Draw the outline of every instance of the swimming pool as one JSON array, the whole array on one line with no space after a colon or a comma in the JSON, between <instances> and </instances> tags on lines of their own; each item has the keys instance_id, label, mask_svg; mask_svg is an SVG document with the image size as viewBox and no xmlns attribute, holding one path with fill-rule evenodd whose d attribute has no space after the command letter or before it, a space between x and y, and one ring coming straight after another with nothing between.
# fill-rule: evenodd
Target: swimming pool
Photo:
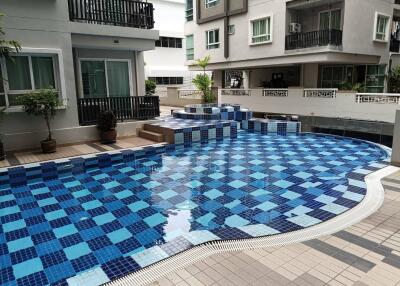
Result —
<instances>
[{"instance_id":1,"label":"swimming pool","mask_svg":"<svg viewBox=\"0 0 400 286\"><path fill-rule=\"evenodd\" d=\"M124 151L114 154L105 154L13 169L0 174L0 260L1 264L0 285L98 285L120 277L208 241L250 238L296 231L328 220L354 207L364 198L366 191L363 179L365 175L385 166L388 155L380 146L361 141L324 135L308 134L281 136L240 131L237 138L185 148L173 145L147 148L139 151ZM83 274L92 269L90 278Z\"/></svg>"}]
</instances>

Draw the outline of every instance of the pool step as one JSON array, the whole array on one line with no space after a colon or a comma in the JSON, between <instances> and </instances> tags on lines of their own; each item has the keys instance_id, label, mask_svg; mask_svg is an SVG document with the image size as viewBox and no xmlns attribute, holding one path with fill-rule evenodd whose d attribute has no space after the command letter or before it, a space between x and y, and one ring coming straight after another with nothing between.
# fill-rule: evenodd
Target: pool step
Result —
<instances>
[{"instance_id":1,"label":"pool step","mask_svg":"<svg viewBox=\"0 0 400 286\"><path fill-rule=\"evenodd\" d=\"M165 142L165 139L163 134L157 133L152 131L141 129L139 129L138 133L139 137L141 137L152 141L159 142L157 143Z\"/></svg>"}]
</instances>

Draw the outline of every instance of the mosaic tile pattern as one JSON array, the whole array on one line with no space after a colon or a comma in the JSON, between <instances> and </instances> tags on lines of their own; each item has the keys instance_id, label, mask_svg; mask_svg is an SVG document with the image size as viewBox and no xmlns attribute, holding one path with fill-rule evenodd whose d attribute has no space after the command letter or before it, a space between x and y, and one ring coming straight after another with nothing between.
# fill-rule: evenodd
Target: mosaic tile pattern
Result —
<instances>
[{"instance_id":1,"label":"mosaic tile pattern","mask_svg":"<svg viewBox=\"0 0 400 286\"><path fill-rule=\"evenodd\" d=\"M194 145L189 148L173 145L154 147L146 149L78 158L58 163L37 164L26 168L14 168L0 174L0 262L0 285L99 285L122 276L199 244L212 240L245 238L282 233L301 229L327 220L357 205L363 198L366 191L363 179L365 175L385 166L388 154L378 146L356 140L310 134L283 136L241 132L236 139Z\"/></svg>"},{"instance_id":2,"label":"mosaic tile pattern","mask_svg":"<svg viewBox=\"0 0 400 286\"><path fill-rule=\"evenodd\" d=\"M290 133L297 133L297 134L301 132L301 122L287 121L279 121L266 119L252 118L253 119L245 120L241 121L241 128L250 132L259 132L263 134L280 134L282 135Z\"/></svg>"}]
</instances>

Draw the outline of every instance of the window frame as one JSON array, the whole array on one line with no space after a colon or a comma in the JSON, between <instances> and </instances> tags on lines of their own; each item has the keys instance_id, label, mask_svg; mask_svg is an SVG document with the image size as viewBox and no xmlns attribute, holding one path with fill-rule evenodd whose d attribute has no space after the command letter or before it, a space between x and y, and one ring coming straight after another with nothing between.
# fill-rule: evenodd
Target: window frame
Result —
<instances>
[{"instance_id":1,"label":"window frame","mask_svg":"<svg viewBox=\"0 0 400 286\"><path fill-rule=\"evenodd\" d=\"M273 42L273 14L267 14L260 17L253 18L249 20L248 40L248 44L251 46L263 45L264 44L269 44ZM269 19L269 35L267 30L266 28L267 33L262 35L254 36L253 35L253 23L259 21L266 20L266 26L267 24L267 19ZM265 41L259 42L253 42L253 38L258 37L265 37L265 36L269 37L269 39Z\"/></svg>"},{"instance_id":2,"label":"window frame","mask_svg":"<svg viewBox=\"0 0 400 286\"><path fill-rule=\"evenodd\" d=\"M4 96L5 107L8 112L17 112L22 111L22 107L19 105L10 105L10 101L9 96L18 95L28 94L41 89L36 87L32 61L32 57L48 57L52 59L53 70L54 86L54 90L56 90L59 96L59 98L63 106L65 107L67 103L65 88L65 82L61 79L65 79L64 74L64 70L62 60L62 54L61 50L55 49L44 49L26 48L22 48L19 53L13 53L9 56L14 57L27 57L28 61L30 80L31 89L15 90L10 90L9 85L9 78L6 61L6 57L0 57L0 63L2 75L2 83L4 91L0 93L0 96Z\"/></svg>"},{"instance_id":3,"label":"window frame","mask_svg":"<svg viewBox=\"0 0 400 286\"><path fill-rule=\"evenodd\" d=\"M155 85L166 86L173 86L182 85L183 83L184 78L181 76L149 76L148 79L149 80L153 81L157 84ZM174 82L176 83L173 83Z\"/></svg>"},{"instance_id":4,"label":"window frame","mask_svg":"<svg viewBox=\"0 0 400 286\"><path fill-rule=\"evenodd\" d=\"M158 40L155 41L155 47L162 48L175 48L179 49L182 48L182 38L176 37L160 36ZM163 43L166 43L166 45L163 45ZM170 44L173 42L175 44Z\"/></svg>"},{"instance_id":5,"label":"window frame","mask_svg":"<svg viewBox=\"0 0 400 286\"><path fill-rule=\"evenodd\" d=\"M212 8L218 6L221 2L221 0L205 0L205 7L208 8Z\"/></svg>"},{"instance_id":6,"label":"window frame","mask_svg":"<svg viewBox=\"0 0 400 286\"><path fill-rule=\"evenodd\" d=\"M194 17L193 12L193 0L186 0L185 3L185 16L186 22L188 22L193 21ZM191 7L187 7L189 6L188 3L191 3Z\"/></svg>"},{"instance_id":7,"label":"window frame","mask_svg":"<svg viewBox=\"0 0 400 286\"><path fill-rule=\"evenodd\" d=\"M328 30L333 30L332 25L332 12L339 11L340 11L340 26L339 30L343 30L343 23L342 19L343 15L342 8L333 8L335 9L331 9L320 11L318 14L318 30L321 31L320 27L321 19L321 14L325 13L329 13L329 26Z\"/></svg>"},{"instance_id":8,"label":"window frame","mask_svg":"<svg viewBox=\"0 0 400 286\"><path fill-rule=\"evenodd\" d=\"M108 75L107 62L127 62L128 64L129 87L130 93L130 97L136 96L134 94L133 88L132 67L132 62L130 59L98 58L78 58L78 62L79 82L79 93L78 97L81 98L85 98L84 95L83 83L82 72L82 67L81 65L82 61L104 61L105 65L105 69L106 87L107 97L104 98L110 98L109 90Z\"/></svg>"},{"instance_id":9,"label":"window frame","mask_svg":"<svg viewBox=\"0 0 400 286\"><path fill-rule=\"evenodd\" d=\"M191 35L186 35L185 38L185 45L186 55L186 59L187 61L194 60L194 34L189 34ZM187 38L190 37L192 38L192 42L193 46L190 48L188 48L187 43L188 43ZM188 51L191 50L191 51L189 54Z\"/></svg>"},{"instance_id":10,"label":"window frame","mask_svg":"<svg viewBox=\"0 0 400 286\"><path fill-rule=\"evenodd\" d=\"M220 41L219 28L214 29L208 30L204 33L206 33L206 49L209 50L216 49L220 48ZM218 32L218 42L216 42L210 43L209 40L210 39L209 35L212 31L214 34L213 38L215 42L215 32Z\"/></svg>"},{"instance_id":11,"label":"window frame","mask_svg":"<svg viewBox=\"0 0 400 286\"><path fill-rule=\"evenodd\" d=\"M373 32L373 41L377 42L388 43L388 42L390 38L390 32L391 16L387 14L380 12L375 12L375 18ZM381 17L386 18L386 25L384 34L384 39L379 39L377 38L378 30L379 18Z\"/></svg>"}]
</instances>

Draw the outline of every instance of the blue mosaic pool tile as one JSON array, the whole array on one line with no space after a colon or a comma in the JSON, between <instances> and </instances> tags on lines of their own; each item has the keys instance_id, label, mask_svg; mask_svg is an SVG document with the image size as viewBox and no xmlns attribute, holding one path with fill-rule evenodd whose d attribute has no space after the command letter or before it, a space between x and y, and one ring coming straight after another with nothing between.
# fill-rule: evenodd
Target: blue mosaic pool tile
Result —
<instances>
[{"instance_id":1,"label":"blue mosaic pool tile","mask_svg":"<svg viewBox=\"0 0 400 286\"><path fill-rule=\"evenodd\" d=\"M97 155L67 160L57 163L1 171L0 221L2 225L0 236L0 258L2 262L0 282L6 285L99 285L142 268L199 244L215 240L248 238L298 230L332 218L358 204L365 195L364 176L386 165L387 153L377 146L361 141L344 138L311 134L281 136L239 131L236 138L188 146L171 145L124 151L115 154ZM207 131L207 135L217 137L217 130L199 127L195 131ZM222 134L228 127L232 135L232 123L220 124ZM10 179L10 173L20 179Z\"/></svg>"}]
</instances>

